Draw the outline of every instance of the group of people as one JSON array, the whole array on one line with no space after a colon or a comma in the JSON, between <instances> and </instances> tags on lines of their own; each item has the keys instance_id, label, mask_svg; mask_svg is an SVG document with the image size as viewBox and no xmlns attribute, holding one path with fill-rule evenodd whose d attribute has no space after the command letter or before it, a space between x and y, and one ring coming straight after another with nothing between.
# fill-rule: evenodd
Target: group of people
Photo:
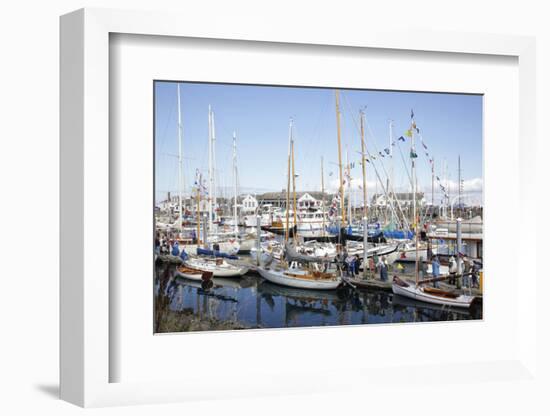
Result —
<instances>
[{"instance_id":1,"label":"group of people","mask_svg":"<svg viewBox=\"0 0 550 416\"><path fill-rule=\"evenodd\" d=\"M352 256L348 255L348 251L344 248L343 250L338 252L334 260L336 264L336 269L340 271L345 275L349 277L353 277L359 274L360 265L361 263L360 259L358 255Z\"/></svg>"},{"instance_id":2,"label":"group of people","mask_svg":"<svg viewBox=\"0 0 550 416\"><path fill-rule=\"evenodd\" d=\"M179 243L175 240L171 239L164 235L157 234L155 238L155 252L159 255L167 255L171 254L177 257L180 253Z\"/></svg>"},{"instance_id":3,"label":"group of people","mask_svg":"<svg viewBox=\"0 0 550 416\"><path fill-rule=\"evenodd\" d=\"M335 258L336 268L344 275L348 277L354 277L360 274L361 258L357 255L349 255L345 248L338 252ZM389 266L385 256L377 257L379 256L375 256L368 259L368 266L372 273L378 272L381 281L388 281L388 276Z\"/></svg>"},{"instance_id":4,"label":"group of people","mask_svg":"<svg viewBox=\"0 0 550 416\"><path fill-rule=\"evenodd\" d=\"M466 256L460 254L463 264L461 279L457 276L459 272L458 262L453 255L449 259L449 283L458 287L472 287L476 288L479 287L479 283L478 276L479 278L480 265L478 262L474 261ZM432 271L432 277L436 278L440 276L440 262L437 255L433 255L431 259ZM434 279L433 284L434 287L438 287L438 283Z\"/></svg>"}]
</instances>

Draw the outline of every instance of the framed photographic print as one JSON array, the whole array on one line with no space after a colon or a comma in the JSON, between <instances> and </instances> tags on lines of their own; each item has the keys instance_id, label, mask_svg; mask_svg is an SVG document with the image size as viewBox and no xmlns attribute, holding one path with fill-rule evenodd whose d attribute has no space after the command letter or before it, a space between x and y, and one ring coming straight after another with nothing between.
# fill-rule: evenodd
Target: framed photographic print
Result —
<instances>
[{"instance_id":1,"label":"framed photographic print","mask_svg":"<svg viewBox=\"0 0 550 416\"><path fill-rule=\"evenodd\" d=\"M154 81L155 140L155 332L176 332L473 319L482 319L483 250L482 95L410 92ZM397 122L395 113L400 113L404 122ZM429 146L428 136L439 138ZM426 126L431 117L439 121Z\"/></svg>"},{"instance_id":2,"label":"framed photographic print","mask_svg":"<svg viewBox=\"0 0 550 416\"><path fill-rule=\"evenodd\" d=\"M439 34L366 31L326 35L321 27L304 34L296 29L281 33L273 25L236 36L228 25L206 28L188 18L168 14L86 9L61 17L61 241L61 398L83 406L145 403L263 395L343 392L351 394L365 384L383 390L398 376L404 388L425 383L525 380L534 368L535 324L527 318L536 306L533 293L517 283L518 264L524 264L522 279L537 284L531 250L521 250L503 262L507 244L499 230L514 217L524 231L516 236L518 246L528 248L535 230L525 226L533 169L525 145L534 141L534 41L528 38L474 34ZM475 355L452 353L475 349Z\"/></svg>"}]
</instances>

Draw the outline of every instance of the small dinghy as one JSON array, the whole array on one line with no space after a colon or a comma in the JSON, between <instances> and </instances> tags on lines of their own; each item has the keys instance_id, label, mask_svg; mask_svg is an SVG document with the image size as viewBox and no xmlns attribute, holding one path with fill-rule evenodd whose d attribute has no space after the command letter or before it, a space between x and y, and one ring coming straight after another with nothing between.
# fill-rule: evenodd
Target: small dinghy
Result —
<instances>
[{"instance_id":1,"label":"small dinghy","mask_svg":"<svg viewBox=\"0 0 550 416\"><path fill-rule=\"evenodd\" d=\"M408 283L396 276L393 277L392 288L393 293L416 300L425 302L456 307L469 308L476 297L460 294L459 294L430 287L423 287Z\"/></svg>"},{"instance_id":2,"label":"small dinghy","mask_svg":"<svg viewBox=\"0 0 550 416\"><path fill-rule=\"evenodd\" d=\"M207 280L212 277L212 273L206 272L201 271L201 270L189 267L183 264L184 265L179 265L176 269L176 275L183 278L196 281Z\"/></svg>"},{"instance_id":3,"label":"small dinghy","mask_svg":"<svg viewBox=\"0 0 550 416\"><path fill-rule=\"evenodd\" d=\"M210 259L204 258L188 257L184 262L184 266L191 270L193 269L202 272L211 272L214 277L240 277L247 273L249 269L246 267L237 266L229 263L223 258L218 258Z\"/></svg>"}]
</instances>

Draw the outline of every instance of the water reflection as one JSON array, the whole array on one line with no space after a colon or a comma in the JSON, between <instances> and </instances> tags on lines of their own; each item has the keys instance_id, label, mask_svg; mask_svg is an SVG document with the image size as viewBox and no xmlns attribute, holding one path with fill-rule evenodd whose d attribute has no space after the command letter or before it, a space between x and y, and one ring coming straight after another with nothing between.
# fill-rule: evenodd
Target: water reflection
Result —
<instances>
[{"instance_id":1,"label":"water reflection","mask_svg":"<svg viewBox=\"0 0 550 416\"><path fill-rule=\"evenodd\" d=\"M256 275L247 275L240 279L214 278L211 287L205 287L203 283L175 277L174 266L160 265L156 268L155 285L155 332L169 332L258 328L270 328L386 323L441 321L481 319L482 313L481 305L476 305L469 310L456 309L418 302L383 291L359 291L351 289L328 291L317 291L298 289L279 286L263 280Z\"/></svg>"}]
</instances>

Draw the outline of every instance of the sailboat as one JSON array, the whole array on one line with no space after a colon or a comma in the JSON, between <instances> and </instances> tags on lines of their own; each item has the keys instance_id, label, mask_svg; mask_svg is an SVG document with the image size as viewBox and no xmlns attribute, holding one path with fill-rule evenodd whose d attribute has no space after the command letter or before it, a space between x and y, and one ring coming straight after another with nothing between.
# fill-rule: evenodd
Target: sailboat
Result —
<instances>
[{"instance_id":1,"label":"sailboat","mask_svg":"<svg viewBox=\"0 0 550 416\"><path fill-rule=\"evenodd\" d=\"M316 265L310 268L306 268L299 266L298 262L292 262L289 267L284 267L280 264L273 267L259 267L258 271L263 278L273 283L290 287L306 289L327 290L336 289L341 283L341 278L334 273L328 273L319 270Z\"/></svg>"},{"instance_id":2,"label":"sailboat","mask_svg":"<svg viewBox=\"0 0 550 416\"><path fill-rule=\"evenodd\" d=\"M291 261L289 266L286 261L274 262L273 254L269 254L256 271L265 279L276 284L297 288L308 289L325 290L336 289L341 283L341 277L335 273L321 271L317 262L305 263L295 261ZM294 157L293 121L291 118L289 128L289 143L287 177L287 193L285 219L286 224L285 231L285 250L288 250L290 235L289 229L290 213L290 186L292 177L292 200L294 219L294 224L297 224L296 213L296 191L295 180ZM295 244L295 234L293 237Z\"/></svg>"},{"instance_id":3,"label":"sailboat","mask_svg":"<svg viewBox=\"0 0 550 416\"><path fill-rule=\"evenodd\" d=\"M233 133L233 170L234 192L234 214L231 223L233 230L224 230L220 228L220 220L216 213L217 200L216 169L216 139L214 113L209 105L209 147L209 179L208 179L210 195L208 201L208 227L207 240L209 248L214 249L214 245L218 246L220 252L224 252L229 254L244 253L250 252L255 242L255 237L250 234L239 234L238 229L237 206L237 177L236 154L236 132Z\"/></svg>"},{"instance_id":4,"label":"sailboat","mask_svg":"<svg viewBox=\"0 0 550 416\"><path fill-rule=\"evenodd\" d=\"M414 234L415 256L415 284L406 282L395 275L392 281L392 290L394 294L403 296L417 300L435 304L445 305L466 308L470 307L475 298L472 296L465 295L426 286L421 286L419 283L418 269L419 261L418 220L416 210L416 199L417 183L414 154L416 154L415 145L414 123L413 112L411 111L412 124L410 129L411 135L411 166L413 189L413 220Z\"/></svg>"}]
</instances>

